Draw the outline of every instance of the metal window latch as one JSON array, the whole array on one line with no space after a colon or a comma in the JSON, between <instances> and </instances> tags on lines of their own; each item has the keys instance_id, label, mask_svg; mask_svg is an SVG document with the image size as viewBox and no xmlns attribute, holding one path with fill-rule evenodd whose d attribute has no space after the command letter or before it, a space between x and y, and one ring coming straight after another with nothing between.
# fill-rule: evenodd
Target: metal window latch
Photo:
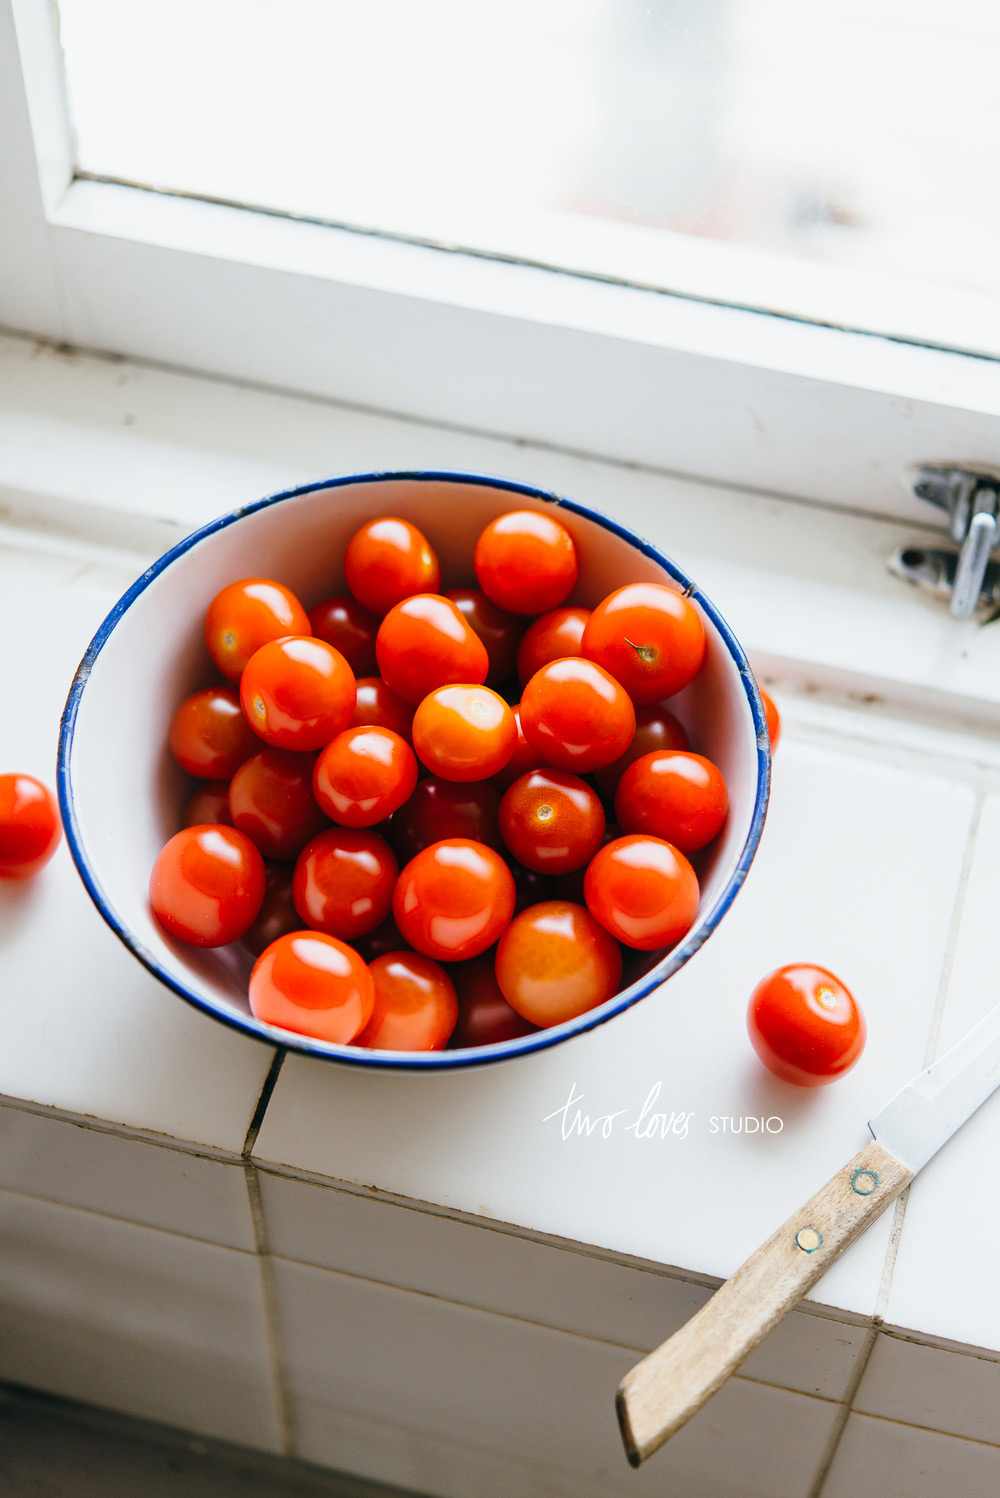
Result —
<instances>
[{"instance_id":1,"label":"metal window latch","mask_svg":"<svg viewBox=\"0 0 1000 1498\"><path fill-rule=\"evenodd\" d=\"M951 540L962 549L958 552L914 546L901 548L890 558L889 567L896 575L949 599L952 617L968 618L982 603L1000 607L1000 563L990 562L990 553L1000 542L1000 470L977 465L966 467L927 464L916 469L910 478L913 495L949 513Z\"/></svg>"}]
</instances>

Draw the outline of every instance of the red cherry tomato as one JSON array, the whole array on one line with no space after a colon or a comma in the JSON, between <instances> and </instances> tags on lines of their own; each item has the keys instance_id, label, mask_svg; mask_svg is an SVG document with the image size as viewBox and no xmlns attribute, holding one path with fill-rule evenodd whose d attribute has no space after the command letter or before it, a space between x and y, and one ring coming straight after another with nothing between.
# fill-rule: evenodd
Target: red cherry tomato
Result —
<instances>
[{"instance_id":1,"label":"red cherry tomato","mask_svg":"<svg viewBox=\"0 0 1000 1498\"><path fill-rule=\"evenodd\" d=\"M458 1017L452 1037L452 1045L461 1048L471 1048L519 1038L536 1031L537 1027L524 1019L509 1005L500 990L495 977L495 955L489 951L470 961L456 965L449 970L458 996Z\"/></svg>"},{"instance_id":2,"label":"red cherry tomato","mask_svg":"<svg viewBox=\"0 0 1000 1498\"><path fill-rule=\"evenodd\" d=\"M494 783L501 792L506 791L518 778L532 770L545 767L546 762L544 758L528 741L523 732L520 715L520 702L512 707L517 736L514 750L505 767L492 778Z\"/></svg>"},{"instance_id":3,"label":"red cherry tomato","mask_svg":"<svg viewBox=\"0 0 1000 1498\"><path fill-rule=\"evenodd\" d=\"M612 800L623 772L640 757L657 751L670 750L686 751L690 748L688 736L683 726L673 714L660 704L637 707L636 712L636 729L629 747L619 759L594 773L601 793Z\"/></svg>"},{"instance_id":4,"label":"red cherry tomato","mask_svg":"<svg viewBox=\"0 0 1000 1498\"><path fill-rule=\"evenodd\" d=\"M539 511L523 510L508 513L491 522L480 535L474 551L474 569L481 588L493 602L510 613L525 615L544 613L562 604L577 582L578 566L575 544L568 530L552 516Z\"/></svg>"},{"instance_id":5,"label":"red cherry tomato","mask_svg":"<svg viewBox=\"0 0 1000 1498\"><path fill-rule=\"evenodd\" d=\"M404 738L409 739L412 731L414 708L390 689L380 676L357 678L357 702L351 727L376 726L390 729Z\"/></svg>"},{"instance_id":6,"label":"red cherry tomato","mask_svg":"<svg viewBox=\"0 0 1000 1498\"><path fill-rule=\"evenodd\" d=\"M694 605L672 588L650 583L634 583L614 591L594 610L583 635L582 653L608 671L624 687L636 705L649 705L677 693L693 679L702 665L705 648L705 633L701 617Z\"/></svg>"},{"instance_id":7,"label":"red cherry tomato","mask_svg":"<svg viewBox=\"0 0 1000 1498\"><path fill-rule=\"evenodd\" d=\"M453 683L482 684L490 671L487 650L452 600L432 594L411 596L390 610L381 624L375 645L381 675L391 689L414 706L436 688Z\"/></svg>"},{"instance_id":8,"label":"red cherry tomato","mask_svg":"<svg viewBox=\"0 0 1000 1498\"><path fill-rule=\"evenodd\" d=\"M552 766L583 774L610 764L625 752L635 732L635 713L631 701L620 685L598 664L579 658L565 658L542 667L525 687L519 707L521 728L527 740Z\"/></svg>"},{"instance_id":9,"label":"red cherry tomato","mask_svg":"<svg viewBox=\"0 0 1000 1498\"><path fill-rule=\"evenodd\" d=\"M499 608L478 588L457 588L449 590L445 596L454 603L486 648L489 660L488 685L495 686L504 682L513 674L523 624L522 619Z\"/></svg>"},{"instance_id":10,"label":"red cherry tomato","mask_svg":"<svg viewBox=\"0 0 1000 1498\"><path fill-rule=\"evenodd\" d=\"M33 777L16 773L0 774L0 879L18 880L33 877L51 858L61 840L61 825L55 800L46 787Z\"/></svg>"},{"instance_id":11,"label":"red cherry tomato","mask_svg":"<svg viewBox=\"0 0 1000 1498\"><path fill-rule=\"evenodd\" d=\"M267 642L291 635L310 635L309 618L295 595L281 584L267 579L253 578L235 582L222 589L209 604L205 621L205 638L210 657L229 682L238 682L245 665L253 654Z\"/></svg>"},{"instance_id":12,"label":"red cherry tomato","mask_svg":"<svg viewBox=\"0 0 1000 1498\"><path fill-rule=\"evenodd\" d=\"M370 827L388 817L408 799L417 783L417 763L412 749L401 736L383 728L365 726L346 730L329 743L319 757L314 771L313 790L320 807L334 821L346 827Z\"/></svg>"},{"instance_id":13,"label":"red cherry tomato","mask_svg":"<svg viewBox=\"0 0 1000 1498\"><path fill-rule=\"evenodd\" d=\"M365 524L356 531L347 546L344 562L347 585L354 597L369 611L379 617L384 616L397 604L414 594L436 593L440 585L440 568L437 557L422 533L407 521L390 517L381 517Z\"/></svg>"},{"instance_id":14,"label":"red cherry tomato","mask_svg":"<svg viewBox=\"0 0 1000 1498\"><path fill-rule=\"evenodd\" d=\"M444 839L419 853L401 871L394 894L393 915L404 940L417 951L441 961L460 961L477 955L495 942L513 914L515 894L512 874L497 852L469 839Z\"/></svg>"},{"instance_id":15,"label":"red cherry tomato","mask_svg":"<svg viewBox=\"0 0 1000 1498\"><path fill-rule=\"evenodd\" d=\"M233 824L253 842L265 857L286 860L294 859L308 841L328 825L312 791L315 756L267 748L244 763L229 784L229 809Z\"/></svg>"},{"instance_id":16,"label":"red cherry tomato","mask_svg":"<svg viewBox=\"0 0 1000 1498\"><path fill-rule=\"evenodd\" d=\"M180 829L207 824L233 825L229 807L229 781L207 781L200 785L185 805L180 820Z\"/></svg>"},{"instance_id":17,"label":"red cherry tomato","mask_svg":"<svg viewBox=\"0 0 1000 1498\"><path fill-rule=\"evenodd\" d=\"M538 872L550 874L565 873L586 865L601 845L605 827L605 814L598 795L583 780L565 771L544 769L531 772L516 781L504 795L499 814L501 835L506 846L521 863Z\"/></svg>"},{"instance_id":18,"label":"red cherry tomato","mask_svg":"<svg viewBox=\"0 0 1000 1498\"><path fill-rule=\"evenodd\" d=\"M294 903L305 925L349 941L371 932L386 919L390 912L398 865L390 847L379 834L363 829L335 828L320 834L305 846L296 863L293 882Z\"/></svg>"},{"instance_id":19,"label":"red cherry tomato","mask_svg":"<svg viewBox=\"0 0 1000 1498\"><path fill-rule=\"evenodd\" d=\"M342 655L323 641L308 637L291 637L265 644L248 661L240 681L240 700L246 717L256 734L274 747L305 752L320 749L352 722L356 704L355 676Z\"/></svg>"},{"instance_id":20,"label":"red cherry tomato","mask_svg":"<svg viewBox=\"0 0 1000 1498\"><path fill-rule=\"evenodd\" d=\"M591 610L579 607L563 607L549 612L534 620L522 638L517 654L517 672L522 689L537 671L554 660L581 655L581 641Z\"/></svg>"},{"instance_id":21,"label":"red cherry tomato","mask_svg":"<svg viewBox=\"0 0 1000 1498\"><path fill-rule=\"evenodd\" d=\"M308 616L313 635L335 648L345 659L356 677L370 676L376 673L375 640L380 619L365 609L351 595L340 595L323 600L311 609Z\"/></svg>"},{"instance_id":22,"label":"red cherry tomato","mask_svg":"<svg viewBox=\"0 0 1000 1498\"><path fill-rule=\"evenodd\" d=\"M374 983L364 962L349 945L322 932L299 931L282 936L265 949L254 966L249 982L249 1000L252 1013L260 1022L334 1044L349 1044L369 1020L374 1004Z\"/></svg>"},{"instance_id":23,"label":"red cherry tomato","mask_svg":"<svg viewBox=\"0 0 1000 1498\"><path fill-rule=\"evenodd\" d=\"M259 912L265 892L265 871L260 852L242 832L232 827L205 825L184 829L169 840L156 859L150 879L149 896L153 915L171 936L197 947L218 947L239 939L249 929Z\"/></svg>"},{"instance_id":24,"label":"red cherry tomato","mask_svg":"<svg viewBox=\"0 0 1000 1498\"><path fill-rule=\"evenodd\" d=\"M353 1043L371 1049L402 1051L436 1051L444 1048L454 1029L458 1008L454 985L442 967L432 959L416 952L396 951L376 958L368 967L375 987L374 1009L370 1019Z\"/></svg>"},{"instance_id":25,"label":"red cherry tomato","mask_svg":"<svg viewBox=\"0 0 1000 1498\"><path fill-rule=\"evenodd\" d=\"M244 944L256 957L281 936L302 929L302 920L295 907L292 894L293 867L287 862L265 862L265 891L264 898L256 919L242 938Z\"/></svg>"},{"instance_id":26,"label":"red cherry tomato","mask_svg":"<svg viewBox=\"0 0 1000 1498\"><path fill-rule=\"evenodd\" d=\"M462 782L484 780L501 770L511 757L517 742L517 725L510 707L497 693L483 685L448 685L429 693L418 706L413 721L413 746L421 760L431 772L445 779Z\"/></svg>"},{"instance_id":27,"label":"red cherry tomato","mask_svg":"<svg viewBox=\"0 0 1000 1498\"><path fill-rule=\"evenodd\" d=\"M169 746L176 761L188 774L214 780L228 780L245 760L259 749L259 741L243 715L238 690L230 686L206 688L186 698L174 712L169 731Z\"/></svg>"},{"instance_id":28,"label":"red cherry tomato","mask_svg":"<svg viewBox=\"0 0 1000 1498\"><path fill-rule=\"evenodd\" d=\"M648 952L676 945L691 928L697 915L700 892L696 874L685 856L667 842L648 836L623 836L601 848L588 867L584 883L586 906L611 936L630 947Z\"/></svg>"},{"instance_id":29,"label":"red cherry tomato","mask_svg":"<svg viewBox=\"0 0 1000 1498\"><path fill-rule=\"evenodd\" d=\"M778 709L772 698L763 688L759 688L765 711L772 752L776 748L780 738L781 730L781 721Z\"/></svg>"},{"instance_id":30,"label":"red cherry tomato","mask_svg":"<svg viewBox=\"0 0 1000 1498\"><path fill-rule=\"evenodd\" d=\"M487 782L459 783L430 776L418 782L409 799L394 813L388 835L401 863L407 863L420 852L434 843L450 838L463 838L483 843L497 850L501 848L498 820L500 797L493 785Z\"/></svg>"},{"instance_id":31,"label":"red cherry tomato","mask_svg":"<svg viewBox=\"0 0 1000 1498\"><path fill-rule=\"evenodd\" d=\"M618 822L625 833L643 833L665 840L686 854L700 849L715 837L725 821L728 809L728 793L724 777L713 763L702 756L690 753L665 751L641 756L622 775L615 797L615 809Z\"/></svg>"},{"instance_id":32,"label":"red cherry tomato","mask_svg":"<svg viewBox=\"0 0 1000 1498\"><path fill-rule=\"evenodd\" d=\"M600 1005L616 993L621 979L622 958L619 946L584 907L561 901L546 901L517 914L500 939L496 959L496 979L505 998L520 1016L543 1028L563 1023Z\"/></svg>"},{"instance_id":33,"label":"red cherry tomato","mask_svg":"<svg viewBox=\"0 0 1000 1498\"><path fill-rule=\"evenodd\" d=\"M777 1077L800 1086L820 1086L835 1080L854 1067L864 1048L867 1033L864 1017L850 991L837 977L824 968L810 964L794 964L779 968L757 984L750 1001L747 1018L750 1037L760 1059Z\"/></svg>"}]
</instances>

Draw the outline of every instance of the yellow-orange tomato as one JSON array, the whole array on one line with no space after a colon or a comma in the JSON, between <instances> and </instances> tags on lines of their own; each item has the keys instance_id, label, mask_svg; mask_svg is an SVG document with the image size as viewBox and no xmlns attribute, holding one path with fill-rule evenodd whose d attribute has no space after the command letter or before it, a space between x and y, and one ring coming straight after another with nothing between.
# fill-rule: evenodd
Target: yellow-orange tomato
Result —
<instances>
[{"instance_id":1,"label":"yellow-orange tomato","mask_svg":"<svg viewBox=\"0 0 1000 1498\"><path fill-rule=\"evenodd\" d=\"M779 741L781 732L781 721L779 711L770 694L762 688L759 688L765 711L772 752L776 747Z\"/></svg>"},{"instance_id":2,"label":"yellow-orange tomato","mask_svg":"<svg viewBox=\"0 0 1000 1498\"><path fill-rule=\"evenodd\" d=\"M230 584L218 593L208 607L205 622L205 642L212 660L228 681L238 682L249 657L265 643L290 635L310 635L311 629L308 616L296 596L281 584L269 579L248 578Z\"/></svg>"},{"instance_id":3,"label":"yellow-orange tomato","mask_svg":"<svg viewBox=\"0 0 1000 1498\"><path fill-rule=\"evenodd\" d=\"M375 1001L371 1018L353 1043L367 1048L402 1051L436 1051L444 1048L454 1029L459 1009L453 983L438 962L417 952L396 951L375 958L368 967L375 987Z\"/></svg>"},{"instance_id":4,"label":"yellow-orange tomato","mask_svg":"<svg viewBox=\"0 0 1000 1498\"><path fill-rule=\"evenodd\" d=\"M264 950L254 966L249 982L249 1003L254 1016L264 1023L334 1044L349 1044L366 1024L374 1007L374 984L365 962L351 947L336 938L317 931L296 931L280 937Z\"/></svg>"},{"instance_id":5,"label":"yellow-orange tomato","mask_svg":"<svg viewBox=\"0 0 1000 1498\"><path fill-rule=\"evenodd\" d=\"M512 1008L525 1019L543 1028L558 1025L598 1006L614 995L620 984L622 961L619 945L582 905L555 900L533 905L516 916L501 936L496 955L496 978L501 991Z\"/></svg>"},{"instance_id":6,"label":"yellow-orange tomato","mask_svg":"<svg viewBox=\"0 0 1000 1498\"><path fill-rule=\"evenodd\" d=\"M413 746L418 756L430 771L444 779L461 782L483 780L499 772L511 758L517 742L517 725L511 708L497 693L485 686L456 684L442 687L428 694L416 709L412 727Z\"/></svg>"}]
</instances>

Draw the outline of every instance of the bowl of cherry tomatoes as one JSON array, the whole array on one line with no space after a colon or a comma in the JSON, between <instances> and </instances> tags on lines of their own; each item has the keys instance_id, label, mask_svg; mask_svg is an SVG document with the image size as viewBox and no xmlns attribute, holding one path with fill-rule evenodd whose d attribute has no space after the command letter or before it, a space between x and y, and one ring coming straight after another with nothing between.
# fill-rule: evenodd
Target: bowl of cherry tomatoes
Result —
<instances>
[{"instance_id":1,"label":"bowl of cherry tomatoes","mask_svg":"<svg viewBox=\"0 0 1000 1498\"><path fill-rule=\"evenodd\" d=\"M510 1059L551 1046L609 1020L658 989L712 934L740 889L762 835L771 759L764 706L742 648L716 607L668 557L611 519L563 497L497 477L417 471L334 478L265 498L215 520L173 547L130 588L98 630L72 683L60 732L59 798L71 855L101 915L144 966L182 998L238 1031L312 1055L363 1067L438 1070Z\"/></svg>"}]
</instances>

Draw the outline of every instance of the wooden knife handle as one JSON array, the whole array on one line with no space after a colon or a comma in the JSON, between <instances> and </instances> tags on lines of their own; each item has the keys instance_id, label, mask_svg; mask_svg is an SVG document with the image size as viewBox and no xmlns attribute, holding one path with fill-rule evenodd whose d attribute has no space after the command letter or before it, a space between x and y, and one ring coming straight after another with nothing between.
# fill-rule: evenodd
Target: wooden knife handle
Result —
<instances>
[{"instance_id":1,"label":"wooden knife handle","mask_svg":"<svg viewBox=\"0 0 1000 1498\"><path fill-rule=\"evenodd\" d=\"M636 1468L694 1415L848 1246L887 1208L912 1179L912 1173L873 1140L755 1253L681 1329L639 1363L621 1380L615 1404L629 1462Z\"/></svg>"}]
</instances>

